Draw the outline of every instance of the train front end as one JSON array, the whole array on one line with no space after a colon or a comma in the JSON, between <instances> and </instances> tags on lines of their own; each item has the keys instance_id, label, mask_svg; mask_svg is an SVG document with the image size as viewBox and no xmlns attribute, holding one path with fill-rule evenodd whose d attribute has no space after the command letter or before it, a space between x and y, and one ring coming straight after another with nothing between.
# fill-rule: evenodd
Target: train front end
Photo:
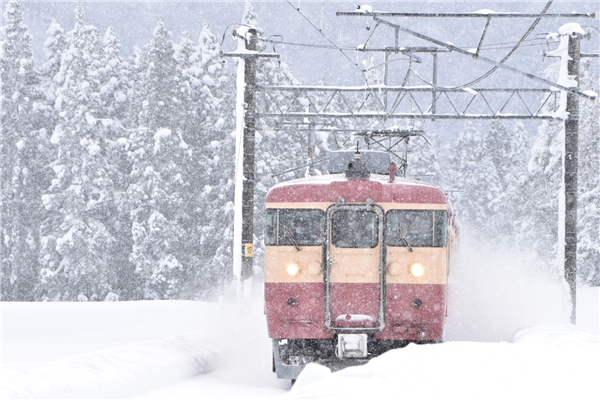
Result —
<instances>
[{"instance_id":1,"label":"train front end","mask_svg":"<svg viewBox=\"0 0 600 400\"><path fill-rule=\"evenodd\" d=\"M453 215L444 192L437 187L403 179L390 180L387 176L357 173L336 174L301 179L276 185L267 194L267 216L265 238L265 309L269 335L273 343L273 365L278 377L295 380L307 363L316 362L335 370L362 363L390 349L402 347L410 343L429 343L442 341L446 307L446 290L450 247L454 239Z\"/></svg>"}]
</instances>

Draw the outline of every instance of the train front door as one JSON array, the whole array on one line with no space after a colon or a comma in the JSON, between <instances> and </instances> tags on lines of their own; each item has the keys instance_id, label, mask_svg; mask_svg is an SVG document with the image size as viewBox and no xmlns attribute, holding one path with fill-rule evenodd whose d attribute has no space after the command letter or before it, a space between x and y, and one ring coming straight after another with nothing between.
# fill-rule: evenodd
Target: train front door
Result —
<instances>
[{"instance_id":1,"label":"train front door","mask_svg":"<svg viewBox=\"0 0 600 400\"><path fill-rule=\"evenodd\" d=\"M340 332L368 332L381 331L385 324L385 256L382 240L383 235L384 213L380 207L371 203L359 205L349 204L336 204L327 209L327 237L325 253L325 303L326 325L329 330Z\"/></svg>"}]
</instances>

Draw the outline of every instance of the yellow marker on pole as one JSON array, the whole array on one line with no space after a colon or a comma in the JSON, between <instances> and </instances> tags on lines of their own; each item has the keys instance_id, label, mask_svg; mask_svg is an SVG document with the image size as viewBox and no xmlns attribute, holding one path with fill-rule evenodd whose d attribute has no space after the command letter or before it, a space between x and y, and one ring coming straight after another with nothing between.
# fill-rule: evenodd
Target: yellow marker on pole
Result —
<instances>
[{"instance_id":1,"label":"yellow marker on pole","mask_svg":"<svg viewBox=\"0 0 600 400\"><path fill-rule=\"evenodd\" d=\"M251 243L246 243L245 246L245 257L253 257L253 244Z\"/></svg>"}]
</instances>

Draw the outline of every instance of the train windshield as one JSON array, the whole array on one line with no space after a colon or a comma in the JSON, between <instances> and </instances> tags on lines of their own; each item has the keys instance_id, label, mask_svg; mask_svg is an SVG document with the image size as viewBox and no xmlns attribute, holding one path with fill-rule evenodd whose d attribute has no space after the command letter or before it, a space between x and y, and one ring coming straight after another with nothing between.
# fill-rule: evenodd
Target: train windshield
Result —
<instances>
[{"instance_id":1,"label":"train windshield","mask_svg":"<svg viewBox=\"0 0 600 400\"><path fill-rule=\"evenodd\" d=\"M332 243L335 247L342 248L375 248L378 244L379 218L376 212L363 210L337 210L332 215Z\"/></svg>"},{"instance_id":2,"label":"train windshield","mask_svg":"<svg viewBox=\"0 0 600 400\"><path fill-rule=\"evenodd\" d=\"M265 245L296 246L318 246L322 245L324 236L325 216L324 211L317 209L267 209L265 240Z\"/></svg>"},{"instance_id":3,"label":"train windshield","mask_svg":"<svg viewBox=\"0 0 600 400\"><path fill-rule=\"evenodd\" d=\"M445 247L447 238L447 210L389 210L386 215L386 238L388 246L419 247Z\"/></svg>"}]
</instances>

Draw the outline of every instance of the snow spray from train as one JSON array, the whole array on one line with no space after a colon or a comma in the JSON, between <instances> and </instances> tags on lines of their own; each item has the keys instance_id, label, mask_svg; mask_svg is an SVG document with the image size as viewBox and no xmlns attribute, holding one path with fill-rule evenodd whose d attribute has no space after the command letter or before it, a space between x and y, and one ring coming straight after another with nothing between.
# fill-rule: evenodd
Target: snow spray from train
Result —
<instances>
[{"instance_id":1,"label":"snow spray from train","mask_svg":"<svg viewBox=\"0 0 600 400\"><path fill-rule=\"evenodd\" d=\"M456 226L452 208L444 191L434 186L404 178L394 178L393 168L389 168L389 156L386 152L364 151L360 153L345 152L333 153L330 162L330 174L284 182L273 187L268 193L265 240L265 309L269 335L273 343L273 368L279 378L295 380L307 363L315 362L337 370L347 366L361 364L390 349L402 347L410 343L433 343L442 341L446 308L447 280L452 247L456 237Z\"/></svg>"}]
</instances>

